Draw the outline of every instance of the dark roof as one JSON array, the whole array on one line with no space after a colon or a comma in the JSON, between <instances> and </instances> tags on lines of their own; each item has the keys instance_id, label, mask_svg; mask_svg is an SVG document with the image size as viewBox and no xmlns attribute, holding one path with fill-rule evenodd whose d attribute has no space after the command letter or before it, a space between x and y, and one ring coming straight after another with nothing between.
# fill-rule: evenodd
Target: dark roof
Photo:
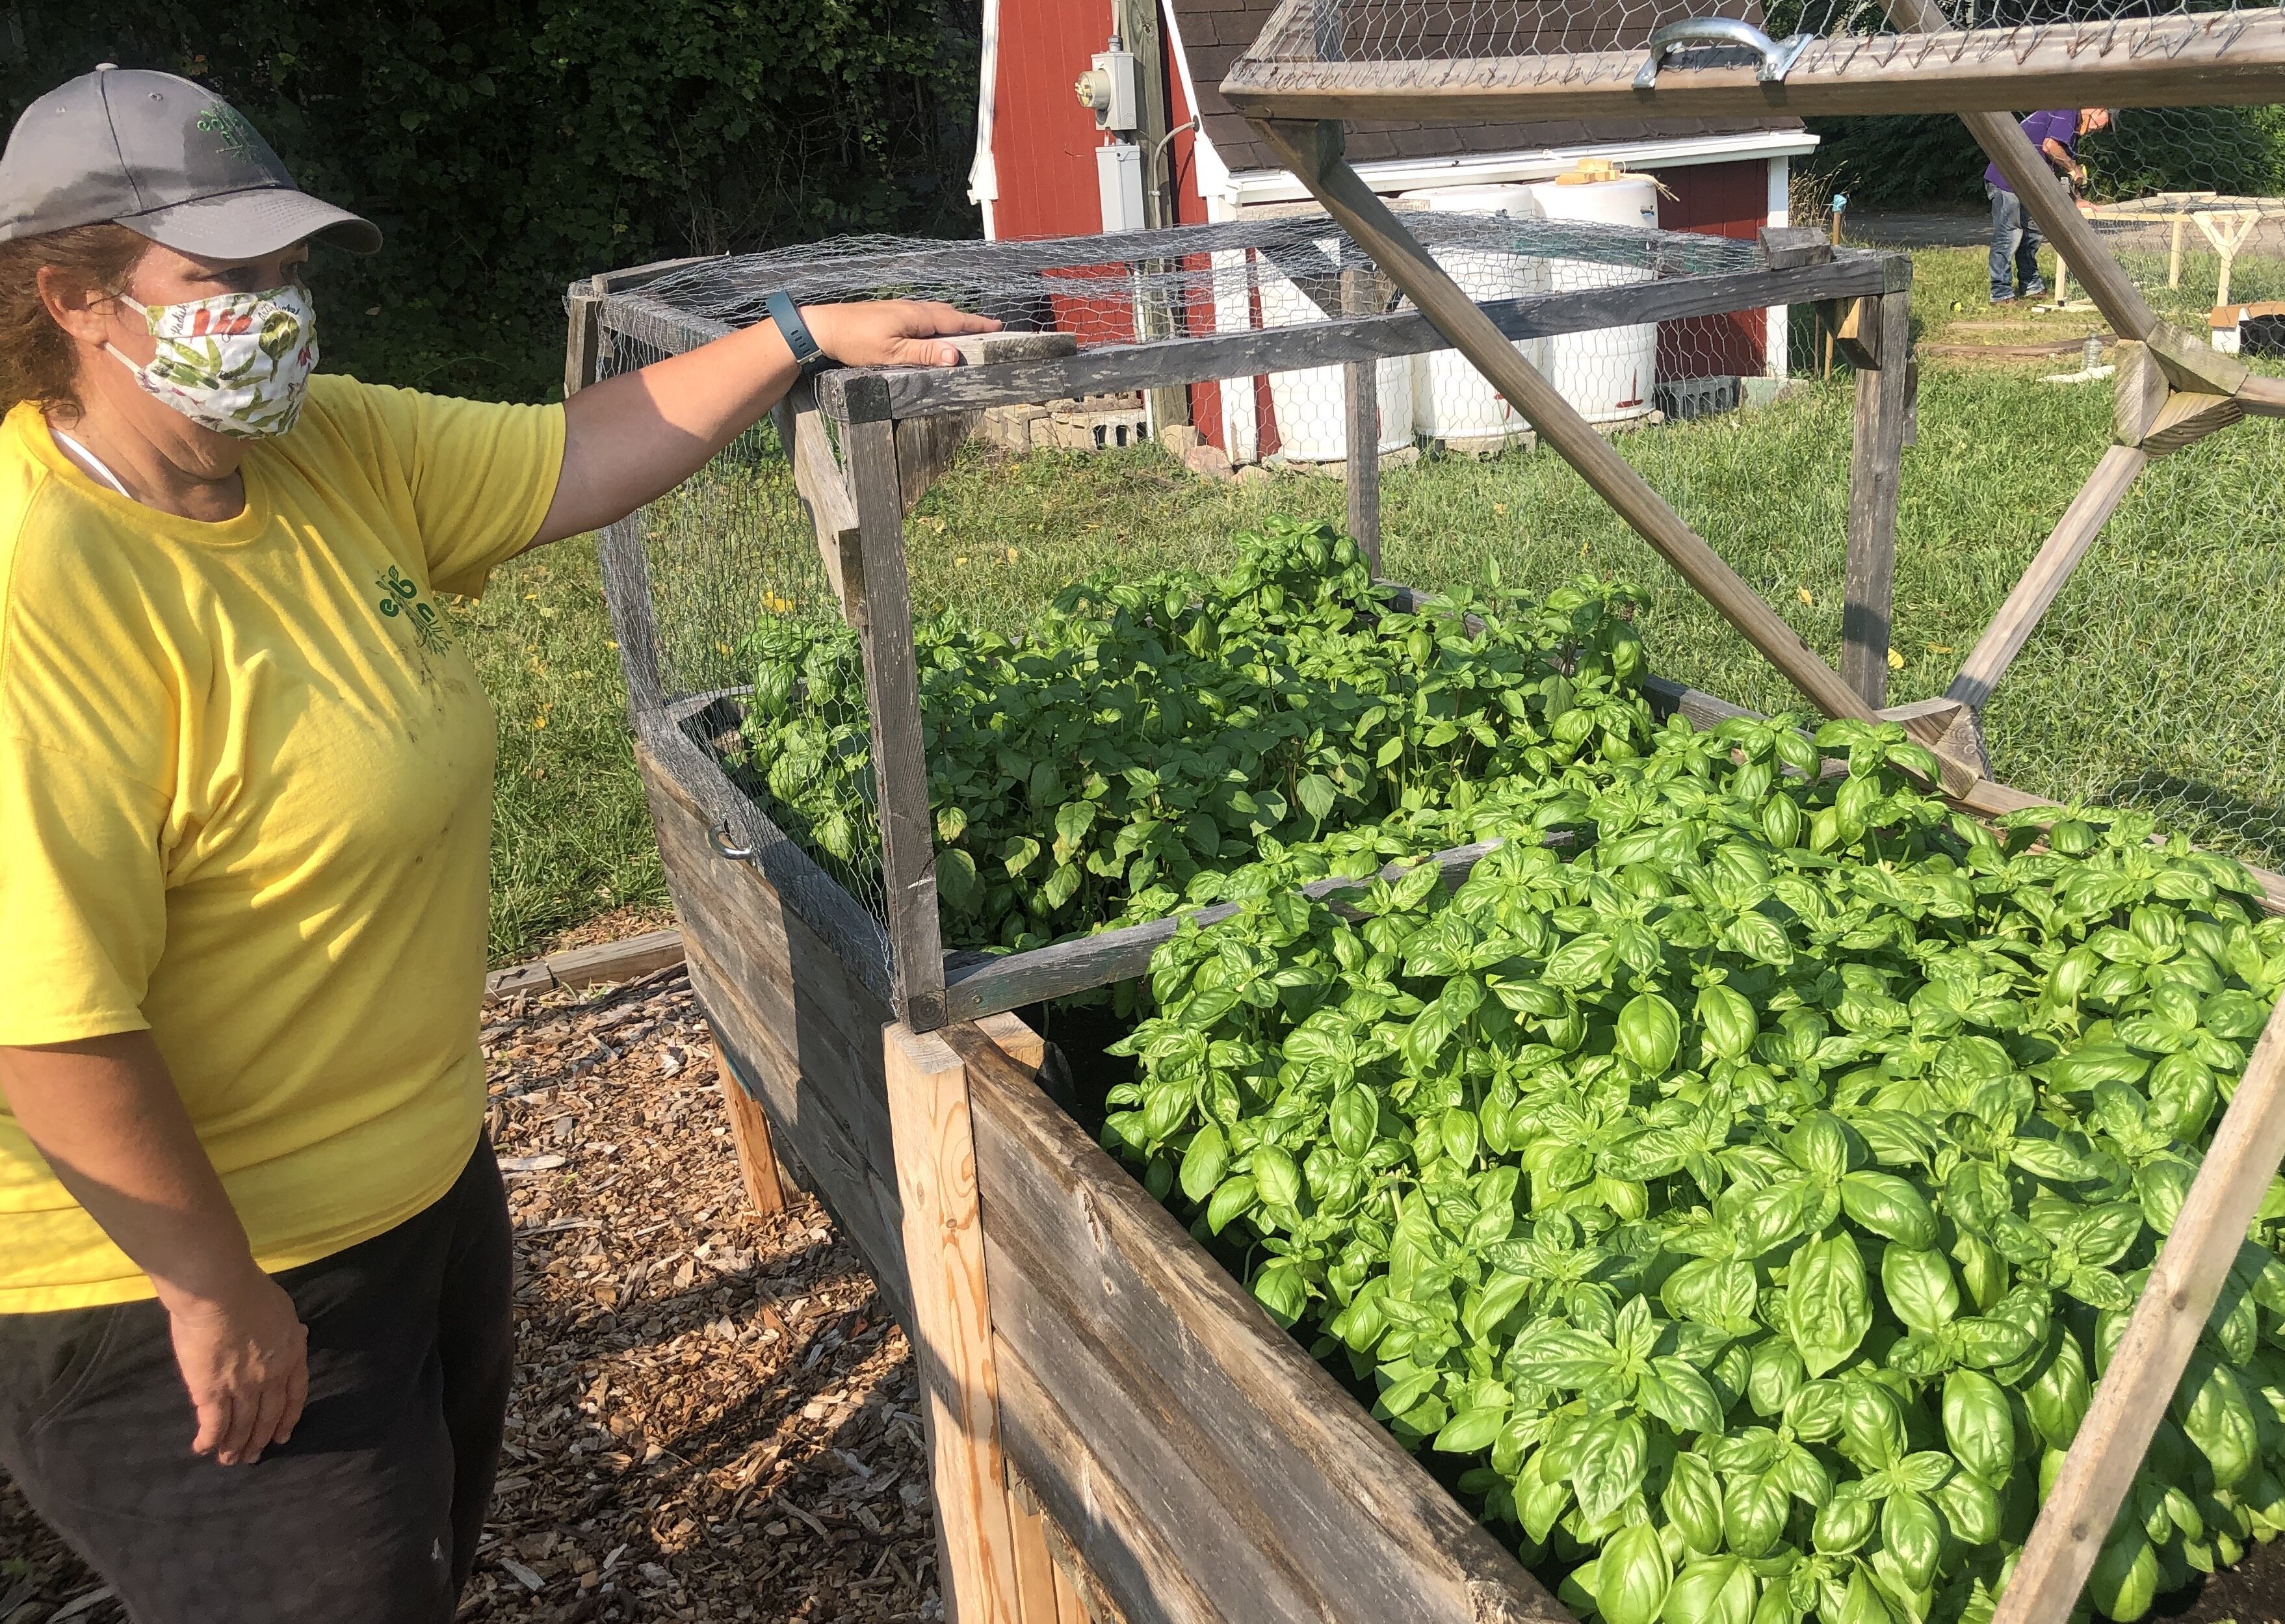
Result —
<instances>
[{"instance_id":1,"label":"dark roof","mask_svg":"<svg viewBox=\"0 0 2285 1624\"><path fill-rule=\"evenodd\" d=\"M1590 122L1569 121L1533 123L1430 123L1362 120L1348 125L1347 153L1354 161L1368 163L1405 159L1430 159L1579 145L1799 129L1802 122L1792 117L1719 119L1664 117ZM1240 173L1281 168L1272 153L1221 97L1219 84L1230 66L1252 43L1276 8L1276 0L1165 0L1176 17L1205 134L1230 171ZM1618 21L1621 0L1599 0L1609 11L1610 21L1598 29L1590 18L1580 30L1576 49L1590 50L1641 43L1647 29Z\"/></svg>"}]
</instances>

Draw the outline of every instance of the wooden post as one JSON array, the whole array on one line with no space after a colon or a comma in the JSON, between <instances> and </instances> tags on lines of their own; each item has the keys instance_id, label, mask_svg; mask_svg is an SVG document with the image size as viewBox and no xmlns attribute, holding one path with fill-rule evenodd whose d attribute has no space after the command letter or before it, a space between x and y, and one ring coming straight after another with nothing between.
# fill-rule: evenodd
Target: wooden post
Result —
<instances>
[{"instance_id":1,"label":"wooden post","mask_svg":"<svg viewBox=\"0 0 2285 1624\"><path fill-rule=\"evenodd\" d=\"M912 1334L930 1441L946 1624L1022 1624L1019 1555L1001 1456L997 1382L966 1068L943 1039L894 1024L884 1030L886 1079L913 1313Z\"/></svg>"},{"instance_id":2,"label":"wooden post","mask_svg":"<svg viewBox=\"0 0 2285 1624\"><path fill-rule=\"evenodd\" d=\"M785 1205L783 1185L766 1116L754 1095L747 1089L728 1056L719 1049L718 1041L717 1086L723 1096L742 1179L752 1210L760 1216L781 1212Z\"/></svg>"},{"instance_id":3,"label":"wooden post","mask_svg":"<svg viewBox=\"0 0 2285 1624\"><path fill-rule=\"evenodd\" d=\"M928 1031L945 1024L944 972L934 863L934 848L903 537L903 504L895 426L887 414L886 386L878 376L852 378L844 396L851 414L843 434L860 532L863 577L853 621L861 639L872 734L882 862L897 1014L917 1031Z\"/></svg>"},{"instance_id":4,"label":"wooden post","mask_svg":"<svg viewBox=\"0 0 2285 1624\"><path fill-rule=\"evenodd\" d=\"M1379 451L1380 433L1376 360L1349 361L1345 365L1347 530L1363 553L1371 576L1379 579L1382 570L1380 541ZM1341 272L1342 312L1352 316L1370 313L1373 277L1369 268L1347 268Z\"/></svg>"},{"instance_id":5,"label":"wooden post","mask_svg":"<svg viewBox=\"0 0 2285 1624\"><path fill-rule=\"evenodd\" d=\"M1994 1614L1992 1624L2059 1624L2069 1615L2188 1361L2285 1150L2285 1003L2273 1011L2165 1242Z\"/></svg>"},{"instance_id":6,"label":"wooden post","mask_svg":"<svg viewBox=\"0 0 2285 1624\"><path fill-rule=\"evenodd\" d=\"M2178 214L2172 222L2168 268L2167 286L2170 291L2179 289L2181 276L2186 228L2188 222L2188 216Z\"/></svg>"},{"instance_id":7,"label":"wooden post","mask_svg":"<svg viewBox=\"0 0 2285 1624\"><path fill-rule=\"evenodd\" d=\"M811 380L801 377L773 410L773 419L792 471L797 492L812 521L821 563L847 623L856 625L864 595L861 534L845 475L831 446Z\"/></svg>"},{"instance_id":8,"label":"wooden post","mask_svg":"<svg viewBox=\"0 0 2285 1624\"><path fill-rule=\"evenodd\" d=\"M1557 451L1700 592L1818 707L1828 715L1870 721L1873 711L1672 509L1639 475L1517 350L1495 324L1426 253L1342 155L1341 127L1334 122L1303 123L1270 120L1252 122L1272 148L1359 245Z\"/></svg>"},{"instance_id":9,"label":"wooden post","mask_svg":"<svg viewBox=\"0 0 2285 1624\"><path fill-rule=\"evenodd\" d=\"M1970 654L1946 694L1979 712L1987 704L1994 688L2083 558L2148 459L2140 448L2115 444L2108 451Z\"/></svg>"},{"instance_id":10,"label":"wooden post","mask_svg":"<svg viewBox=\"0 0 2285 1624\"><path fill-rule=\"evenodd\" d=\"M1910 412L1910 295L1900 292L1858 302L1857 338L1874 366L1857 372L1854 443L1847 530L1847 558L1841 674L1875 710L1886 705L1888 684L1896 529L1902 454Z\"/></svg>"},{"instance_id":11,"label":"wooden post","mask_svg":"<svg viewBox=\"0 0 2285 1624\"><path fill-rule=\"evenodd\" d=\"M573 291L568 297L567 348L563 389L566 399L595 380L600 354L601 295L599 291Z\"/></svg>"}]
</instances>

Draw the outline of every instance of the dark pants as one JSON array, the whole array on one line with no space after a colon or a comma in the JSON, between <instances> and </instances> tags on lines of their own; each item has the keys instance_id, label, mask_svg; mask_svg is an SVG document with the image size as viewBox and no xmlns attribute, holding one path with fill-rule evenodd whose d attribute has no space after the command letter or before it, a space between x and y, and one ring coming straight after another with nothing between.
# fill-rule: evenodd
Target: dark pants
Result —
<instances>
[{"instance_id":1,"label":"dark pants","mask_svg":"<svg viewBox=\"0 0 2285 1624\"><path fill-rule=\"evenodd\" d=\"M277 1275L309 1330L310 1400L291 1440L250 1466L224 1467L191 1453L195 1416L175 1363L164 1311L154 1302L0 1317L0 1462L35 1508L114 1588L137 1624L447 1624L472 1566L493 1484L512 1370L510 1228L499 1173L490 1146L482 1142L448 1195L398 1228L329 1258Z\"/></svg>"},{"instance_id":2,"label":"dark pants","mask_svg":"<svg viewBox=\"0 0 2285 1624\"><path fill-rule=\"evenodd\" d=\"M2047 291L2039 273L2037 254L2043 242L2036 221L2014 192L1986 183L1986 190L1993 211L1989 263L1991 297L1997 302L2015 296L2019 282L2022 294L2039 295Z\"/></svg>"}]
</instances>

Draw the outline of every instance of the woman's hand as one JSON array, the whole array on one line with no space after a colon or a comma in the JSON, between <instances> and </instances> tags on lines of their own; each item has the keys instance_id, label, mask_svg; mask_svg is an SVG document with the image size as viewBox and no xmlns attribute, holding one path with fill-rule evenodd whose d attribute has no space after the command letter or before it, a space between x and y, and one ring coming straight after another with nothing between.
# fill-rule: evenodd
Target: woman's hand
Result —
<instances>
[{"instance_id":1,"label":"woman's hand","mask_svg":"<svg viewBox=\"0 0 2285 1624\"><path fill-rule=\"evenodd\" d=\"M289 1296L256 1266L243 1229L149 1031L135 1031L51 1045L0 1047L0 1095L65 1187L125 1254L145 1271L170 1319L173 1347L199 1420L192 1448L230 1465L249 1460L291 1435L307 1396L306 1334Z\"/></svg>"},{"instance_id":2,"label":"woman's hand","mask_svg":"<svg viewBox=\"0 0 2285 1624\"><path fill-rule=\"evenodd\" d=\"M800 315L821 349L831 358L851 366L957 365L962 357L956 348L928 341L947 335L997 332L1001 323L938 302L895 300L804 307Z\"/></svg>"},{"instance_id":3,"label":"woman's hand","mask_svg":"<svg viewBox=\"0 0 2285 1624\"><path fill-rule=\"evenodd\" d=\"M287 1291L256 1268L221 1297L190 1298L162 1291L177 1366L196 1411L198 1425L192 1449L226 1466L257 1462L265 1447L287 1442L302 1415L308 1396L307 1333Z\"/></svg>"}]
</instances>

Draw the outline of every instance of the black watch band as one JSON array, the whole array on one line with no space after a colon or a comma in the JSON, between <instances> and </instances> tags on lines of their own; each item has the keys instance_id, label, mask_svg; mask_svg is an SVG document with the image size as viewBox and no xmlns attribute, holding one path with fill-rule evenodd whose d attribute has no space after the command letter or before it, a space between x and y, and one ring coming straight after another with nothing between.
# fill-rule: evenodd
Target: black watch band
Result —
<instances>
[{"instance_id":1,"label":"black watch band","mask_svg":"<svg viewBox=\"0 0 2285 1624\"><path fill-rule=\"evenodd\" d=\"M808 372L827 359L790 298L782 289L767 294L765 302L766 310L789 347L795 360L804 372Z\"/></svg>"}]
</instances>

